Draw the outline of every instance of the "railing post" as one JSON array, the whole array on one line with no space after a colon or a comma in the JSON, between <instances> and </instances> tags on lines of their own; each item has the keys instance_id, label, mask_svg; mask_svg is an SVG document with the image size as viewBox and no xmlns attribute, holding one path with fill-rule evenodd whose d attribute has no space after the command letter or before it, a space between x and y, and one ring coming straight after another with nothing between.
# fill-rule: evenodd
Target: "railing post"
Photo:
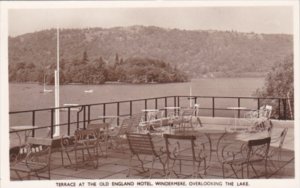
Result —
<instances>
[{"instance_id":1,"label":"railing post","mask_svg":"<svg viewBox=\"0 0 300 188\"><path fill-rule=\"evenodd\" d=\"M287 116L286 111L287 113L286 106L287 106L286 103L286 99L283 99L284 115L284 120L288 119L287 118Z\"/></svg>"},{"instance_id":2,"label":"railing post","mask_svg":"<svg viewBox=\"0 0 300 188\"><path fill-rule=\"evenodd\" d=\"M155 97L155 109L159 108L158 107L157 97L156 99Z\"/></svg>"},{"instance_id":3,"label":"railing post","mask_svg":"<svg viewBox=\"0 0 300 188\"><path fill-rule=\"evenodd\" d=\"M35 127L35 111L32 111L32 126ZM32 137L35 137L35 129L33 129L32 132Z\"/></svg>"},{"instance_id":4,"label":"railing post","mask_svg":"<svg viewBox=\"0 0 300 188\"><path fill-rule=\"evenodd\" d=\"M147 99L144 99L144 109L147 109ZM147 114L146 110L144 115L145 121L147 121Z\"/></svg>"},{"instance_id":5,"label":"railing post","mask_svg":"<svg viewBox=\"0 0 300 188\"><path fill-rule=\"evenodd\" d=\"M71 116L70 118L71 110L71 109L72 108L68 107L68 137L70 134L70 122Z\"/></svg>"},{"instance_id":6,"label":"railing post","mask_svg":"<svg viewBox=\"0 0 300 188\"><path fill-rule=\"evenodd\" d=\"M90 112L91 106L90 105L86 106L88 107L88 123L90 123Z\"/></svg>"},{"instance_id":7,"label":"railing post","mask_svg":"<svg viewBox=\"0 0 300 188\"><path fill-rule=\"evenodd\" d=\"M278 99L278 116L280 120L281 118L281 99Z\"/></svg>"},{"instance_id":8,"label":"railing post","mask_svg":"<svg viewBox=\"0 0 300 188\"><path fill-rule=\"evenodd\" d=\"M52 135L50 135L52 139L53 137L54 123L54 109L51 109L51 126L50 133Z\"/></svg>"},{"instance_id":9,"label":"railing post","mask_svg":"<svg viewBox=\"0 0 300 188\"><path fill-rule=\"evenodd\" d=\"M130 116L132 116L132 101L130 101Z\"/></svg>"},{"instance_id":10,"label":"railing post","mask_svg":"<svg viewBox=\"0 0 300 188\"><path fill-rule=\"evenodd\" d=\"M165 107L167 107L167 97L164 97L164 99ZM167 109L165 108L165 116L166 118L168 114L167 113Z\"/></svg>"},{"instance_id":11,"label":"railing post","mask_svg":"<svg viewBox=\"0 0 300 188\"><path fill-rule=\"evenodd\" d=\"M238 107L240 107L240 97L238 97ZM240 109L238 109L238 118L240 118Z\"/></svg>"},{"instance_id":12,"label":"railing post","mask_svg":"<svg viewBox=\"0 0 300 188\"><path fill-rule=\"evenodd\" d=\"M215 97L212 97L212 117L215 117Z\"/></svg>"},{"instance_id":13,"label":"railing post","mask_svg":"<svg viewBox=\"0 0 300 188\"><path fill-rule=\"evenodd\" d=\"M176 96L174 96L174 107L176 107Z\"/></svg>"},{"instance_id":14,"label":"railing post","mask_svg":"<svg viewBox=\"0 0 300 188\"><path fill-rule=\"evenodd\" d=\"M260 98L258 98L257 103L257 110L259 110L260 106ZM258 116L259 118L259 114L258 112Z\"/></svg>"},{"instance_id":15,"label":"railing post","mask_svg":"<svg viewBox=\"0 0 300 188\"><path fill-rule=\"evenodd\" d=\"M103 106L103 116L105 117L106 115L106 103L104 103ZM104 124L106 120L106 119L104 118L102 120Z\"/></svg>"},{"instance_id":16,"label":"railing post","mask_svg":"<svg viewBox=\"0 0 300 188\"><path fill-rule=\"evenodd\" d=\"M120 115L120 102L117 102L117 115L119 118ZM119 119L118 117L117 120L117 125L119 125Z\"/></svg>"},{"instance_id":17,"label":"railing post","mask_svg":"<svg viewBox=\"0 0 300 188\"><path fill-rule=\"evenodd\" d=\"M84 104L83 109L83 127L85 130L86 126L86 107Z\"/></svg>"}]
</instances>

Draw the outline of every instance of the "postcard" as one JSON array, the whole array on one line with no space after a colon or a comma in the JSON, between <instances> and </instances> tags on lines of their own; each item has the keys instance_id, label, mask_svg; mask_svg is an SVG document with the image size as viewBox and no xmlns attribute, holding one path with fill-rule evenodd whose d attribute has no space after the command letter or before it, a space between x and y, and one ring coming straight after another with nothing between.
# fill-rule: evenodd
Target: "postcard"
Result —
<instances>
[{"instance_id":1,"label":"postcard","mask_svg":"<svg viewBox=\"0 0 300 188\"><path fill-rule=\"evenodd\" d=\"M81 187L260 187L299 187L299 126L299 60L299 2L295 0L267 0L263 1L45 1L0 1L1 19L1 95L1 187L54 187L58 188Z\"/></svg>"}]
</instances>

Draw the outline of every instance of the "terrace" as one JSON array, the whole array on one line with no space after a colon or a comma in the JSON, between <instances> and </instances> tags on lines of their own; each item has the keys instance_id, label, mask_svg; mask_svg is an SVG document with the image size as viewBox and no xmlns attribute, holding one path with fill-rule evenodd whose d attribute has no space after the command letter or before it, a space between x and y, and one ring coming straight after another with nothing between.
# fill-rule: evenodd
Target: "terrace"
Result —
<instances>
[{"instance_id":1,"label":"terrace","mask_svg":"<svg viewBox=\"0 0 300 188\"><path fill-rule=\"evenodd\" d=\"M294 152L294 120L288 120L287 99L278 98L268 99L241 97L225 97L173 96L167 97L135 100L77 106L60 107L66 110L62 118L62 123L59 125L54 125L55 112L55 108L16 112L10 112L10 116L21 115L24 119L24 114L29 115L31 123L35 128L30 130L30 136L37 137L52 137L55 127L60 126L61 133L72 137L75 130L79 128L85 128L92 123L101 123L105 122L116 126L120 126L124 118L133 115L146 109L159 109L163 112L163 117L155 117L156 119L163 118L167 118L169 113L176 113L176 109L169 111L168 107L178 107L195 106L195 104L201 104L192 120L195 130L199 132L199 139L204 139L207 145L207 139L205 133L201 133L202 130L227 130L237 124L237 128L244 128L249 126L249 122L243 115L252 109L258 109L265 102L276 101L276 113L279 119L271 119L273 127L271 137L280 135L283 128L289 128L282 147L280 159L270 159L277 168L274 168L269 164L268 168L270 172L268 178L289 179L295 177ZM62 160L60 143L60 138L53 138L54 142L54 146L51 156L51 166L50 175L52 180L71 179L123 179L127 178L136 179L142 179L149 178L149 172L140 172L133 170L130 177L127 177L131 151L127 144L122 150L109 146L107 152L99 154L99 164L96 169L91 165L80 165L77 170L72 167L62 165ZM232 145L234 149L239 147L248 140L263 135L264 138L268 133L267 131L260 131L256 133L235 132L227 131L226 135L220 140L220 148L226 145ZM223 179L222 166L220 160L223 151L220 149L217 152L212 152L210 159L207 159L208 164L206 173L202 173L202 178L207 179ZM15 130L10 132L11 138L11 153L14 153L22 143L17 140L25 140L24 130ZM163 167L156 161L153 166L153 174L152 178L159 179L169 178L169 176L162 175ZM165 142L163 136L163 132L156 134L151 134L155 145L165 147ZM180 178L191 178L190 176L184 177L192 171L192 167L191 163L183 163ZM145 168L152 168L151 156L144 156L143 161ZM44 116L40 118L50 117L50 125L43 125L39 119L39 115ZM226 167L225 172L227 178L236 178L230 168ZM210 137L214 148L220 136L217 134ZM137 159L133 159L132 166L136 168L140 168L141 164ZM113 121L109 121L102 116L118 116ZM264 166L260 164L254 167L260 172L264 171ZM234 111L227 108L233 106L246 108ZM14 172L11 172L11 180L17 180L18 178ZM149 121L149 116L145 114L144 121ZM25 174L20 173L24 179L28 179ZM271 142L271 149L277 148ZM70 153L70 158L74 158L74 153ZM64 160L68 162L67 156L64 154ZM79 111L72 111L73 108L79 108ZM253 171L250 171L250 177L254 176ZM207 154L211 148L207 146ZM15 134L19 132L19 138ZM267 178L265 177L254 177L257 178ZM180 167L175 165L175 169ZM171 179L176 177L170 176Z\"/></svg>"}]
</instances>

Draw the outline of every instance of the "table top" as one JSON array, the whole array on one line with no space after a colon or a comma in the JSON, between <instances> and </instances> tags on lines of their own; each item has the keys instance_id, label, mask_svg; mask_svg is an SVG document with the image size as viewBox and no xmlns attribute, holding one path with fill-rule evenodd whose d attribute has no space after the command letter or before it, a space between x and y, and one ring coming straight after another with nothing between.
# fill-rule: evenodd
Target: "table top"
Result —
<instances>
[{"instance_id":1,"label":"table top","mask_svg":"<svg viewBox=\"0 0 300 188\"><path fill-rule=\"evenodd\" d=\"M144 109L141 111L146 112L158 112L160 110L156 109Z\"/></svg>"},{"instance_id":2,"label":"table top","mask_svg":"<svg viewBox=\"0 0 300 188\"><path fill-rule=\"evenodd\" d=\"M181 107L164 107L164 109L174 110L175 109L181 109Z\"/></svg>"},{"instance_id":3,"label":"table top","mask_svg":"<svg viewBox=\"0 0 300 188\"><path fill-rule=\"evenodd\" d=\"M227 109L234 110L246 110L248 108L244 107L227 107Z\"/></svg>"},{"instance_id":4,"label":"table top","mask_svg":"<svg viewBox=\"0 0 300 188\"><path fill-rule=\"evenodd\" d=\"M190 135L205 134L222 134L227 132L225 130L215 129L204 129L206 128L202 129L192 130L186 131L188 130L182 131L175 131L175 134L181 134Z\"/></svg>"},{"instance_id":5,"label":"table top","mask_svg":"<svg viewBox=\"0 0 300 188\"><path fill-rule=\"evenodd\" d=\"M28 125L24 125L20 126L13 126L9 128L12 130L28 130L38 128L36 126Z\"/></svg>"},{"instance_id":6,"label":"table top","mask_svg":"<svg viewBox=\"0 0 300 188\"><path fill-rule=\"evenodd\" d=\"M98 118L107 119L119 118L119 116L98 116Z\"/></svg>"}]
</instances>

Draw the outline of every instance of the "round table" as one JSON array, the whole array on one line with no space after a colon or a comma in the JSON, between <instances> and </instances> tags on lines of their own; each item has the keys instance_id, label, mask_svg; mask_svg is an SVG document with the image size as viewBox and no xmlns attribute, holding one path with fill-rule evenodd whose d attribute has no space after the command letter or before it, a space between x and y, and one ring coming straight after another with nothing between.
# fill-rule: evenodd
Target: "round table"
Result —
<instances>
[{"instance_id":1,"label":"round table","mask_svg":"<svg viewBox=\"0 0 300 188\"><path fill-rule=\"evenodd\" d=\"M245 110L248 108L244 107L226 107L228 108L226 109L233 110L234 116L234 130L236 130L236 123L238 116L237 118L239 110Z\"/></svg>"},{"instance_id":2,"label":"round table","mask_svg":"<svg viewBox=\"0 0 300 188\"><path fill-rule=\"evenodd\" d=\"M33 131L32 130L36 128L35 126L31 125L24 125L20 126L13 126L9 128L13 131L17 131L14 133L16 133L18 137L20 142L19 141L20 145L22 144L21 137L19 134L19 132L24 131L25 133L25 143L26 143L28 136L29 138L29 133Z\"/></svg>"},{"instance_id":3,"label":"round table","mask_svg":"<svg viewBox=\"0 0 300 188\"><path fill-rule=\"evenodd\" d=\"M160 109L144 109L141 111L146 113L146 119L147 117L146 121L151 121L151 120L156 118L154 117L158 114L159 110Z\"/></svg>"}]
</instances>

